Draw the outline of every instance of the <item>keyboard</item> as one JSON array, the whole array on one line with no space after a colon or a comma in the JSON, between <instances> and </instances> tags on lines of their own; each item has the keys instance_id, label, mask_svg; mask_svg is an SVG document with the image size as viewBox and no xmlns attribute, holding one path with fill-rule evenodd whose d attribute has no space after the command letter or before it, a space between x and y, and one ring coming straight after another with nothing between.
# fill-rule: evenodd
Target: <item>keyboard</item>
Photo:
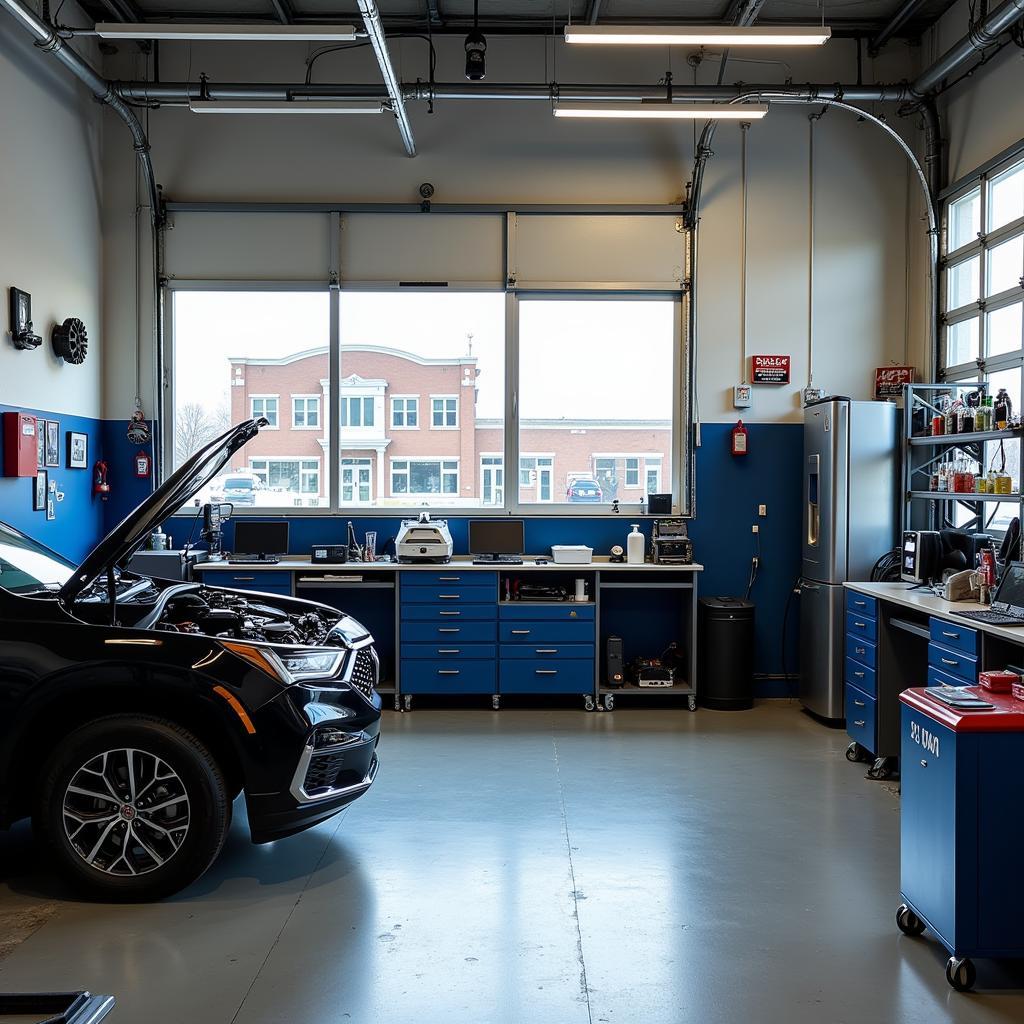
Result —
<instances>
[{"instance_id":1,"label":"keyboard","mask_svg":"<svg viewBox=\"0 0 1024 1024\"><path fill-rule=\"evenodd\" d=\"M1024 626L1024 619L1008 615L1003 612L988 610L980 611L953 611L957 615L975 621L992 625L1009 626Z\"/></svg>"},{"instance_id":2,"label":"keyboard","mask_svg":"<svg viewBox=\"0 0 1024 1024\"><path fill-rule=\"evenodd\" d=\"M503 557L498 559L474 559L472 564L476 566L490 566L523 565L525 561L521 558L509 557Z\"/></svg>"},{"instance_id":3,"label":"keyboard","mask_svg":"<svg viewBox=\"0 0 1024 1024\"><path fill-rule=\"evenodd\" d=\"M273 565L278 564L280 558L274 557L244 556L236 556L228 559L228 564L235 565Z\"/></svg>"}]
</instances>

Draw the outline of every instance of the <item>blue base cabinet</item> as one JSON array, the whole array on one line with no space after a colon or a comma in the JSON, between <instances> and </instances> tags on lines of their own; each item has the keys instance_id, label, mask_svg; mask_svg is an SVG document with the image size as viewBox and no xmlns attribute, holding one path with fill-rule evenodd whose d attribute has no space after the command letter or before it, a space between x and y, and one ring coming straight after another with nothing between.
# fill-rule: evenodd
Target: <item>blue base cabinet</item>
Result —
<instances>
[{"instance_id":1,"label":"blue base cabinet","mask_svg":"<svg viewBox=\"0 0 1024 1024\"><path fill-rule=\"evenodd\" d=\"M846 624L844 674L845 699L844 703L847 732L852 741L847 751L847 758L853 761L868 760L877 750L877 702L876 675L878 635L877 602L875 598L847 589L846 598Z\"/></svg>"},{"instance_id":2,"label":"blue base cabinet","mask_svg":"<svg viewBox=\"0 0 1024 1024\"><path fill-rule=\"evenodd\" d=\"M986 731L987 722L968 718L973 712L946 714L937 703L934 715L922 690L909 690L901 697L901 895L904 902L897 913L897 927L910 936L929 929L950 954L946 978L958 991L973 987L976 973L971 958L1024 958L1024 888L1019 881L1020 848L1024 840L1024 819L1019 788L1015 783L1024 765L1024 712L1004 716L994 724L1002 730L1015 723L1020 731Z\"/></svg>"}]
</instances>

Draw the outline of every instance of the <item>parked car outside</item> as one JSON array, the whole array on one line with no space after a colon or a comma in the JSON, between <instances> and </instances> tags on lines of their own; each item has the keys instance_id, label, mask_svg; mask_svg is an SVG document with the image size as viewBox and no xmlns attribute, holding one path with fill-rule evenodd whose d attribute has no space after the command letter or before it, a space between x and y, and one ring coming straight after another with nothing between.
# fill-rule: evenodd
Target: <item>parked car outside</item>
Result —
<instances>
[{"instance_id":1,"label":"parked car outside","mask_svg":"<svg viewBox=\"0 0 1024 1024\"><path fill-rule=\"evenodd\" d=\"M328 606L294 598L148 578L124 569L132 554L151 532L213 478L266 421L252 420L236 426L193 456L103 540L78 566L8 525L0 523L0 829L28 816L62 871L90 894L118 900L156 899L172 894L198 878L218 856L227 834L235 796L244 793L252 842L266 844L317 825L366 792L376 776L381 701L376 689L380 669L372 637L358 621Z\"/></svg>"},{"instance_id":2,"label":"parked car outside","mask_svg":"<svg viewBox=\"0 0 1024 1024\"><path fill-rule=\"evenodd\" d=\"M597 481L591 478L582 477L572 480L569 484L567 490L567 501L585 503L599 503L603 501L603 491Z\"/></svg>"}]
</instances>

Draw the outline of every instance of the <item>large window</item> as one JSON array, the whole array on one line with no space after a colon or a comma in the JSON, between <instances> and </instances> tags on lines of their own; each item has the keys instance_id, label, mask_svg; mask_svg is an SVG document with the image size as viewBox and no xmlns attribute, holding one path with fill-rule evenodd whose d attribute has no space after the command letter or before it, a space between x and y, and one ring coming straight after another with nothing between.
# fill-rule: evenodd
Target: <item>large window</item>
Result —
<instances>
[{"instance_id":1,"label":"large window","mask_svg":"<svg viewBox=\"0 0 1024 1024\"><path fill-rule=\"evenodd\" d=\"M266 290L213 290L178 282L172 292L169 409L174 417L170 437L174 466L232 424L260 415L270 422L199 496L200 502L230 492L240 513L255 509L409 510L606 513L614 502L635 514L648 494L674 490L678 478L677 445L683 408L678 296L664 293L576 292L508 294L499 290Z\"/></svg>"},{"instance_id":2,"label":"large window","mask_svg":"<svg viewBox=\"0 0 1024 1024\"><path fill-rule=\"evenodd\" d=\"M944 205L943 327L940 356L945 380L955 381L986 380L992 395L1005 388L1012 401L1015 414L1020 412L1024 363L1024 146L1019 154L957 186ZM1020 489L1020 441L986 444L986 468L1006 468L1013 480L1014 493ZM985 528L1002 529L1017 512L1016 504L1002 503L988 507Z\"/></svg>"}]
</instances>

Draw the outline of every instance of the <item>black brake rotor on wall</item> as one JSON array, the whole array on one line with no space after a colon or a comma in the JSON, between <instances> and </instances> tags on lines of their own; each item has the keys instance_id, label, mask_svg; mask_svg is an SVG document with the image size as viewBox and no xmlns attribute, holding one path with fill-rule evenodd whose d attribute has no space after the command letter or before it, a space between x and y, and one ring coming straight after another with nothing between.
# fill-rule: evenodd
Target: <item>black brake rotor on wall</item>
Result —
<instances>
[{"instance_id":1,"label":"black brake rotor on wall","mask_svg":"<svg viewBox=\"0 0 1024 1024\"><path fill-rule=\"evenodd\" d=\"M88 345L88 338L86 329L82 320L77 318L68 318L60 325L54 327L52 333L52 343L55 354L69 363L76 364L82 364L86 357Z\"/></svg>"}]
</instances>

